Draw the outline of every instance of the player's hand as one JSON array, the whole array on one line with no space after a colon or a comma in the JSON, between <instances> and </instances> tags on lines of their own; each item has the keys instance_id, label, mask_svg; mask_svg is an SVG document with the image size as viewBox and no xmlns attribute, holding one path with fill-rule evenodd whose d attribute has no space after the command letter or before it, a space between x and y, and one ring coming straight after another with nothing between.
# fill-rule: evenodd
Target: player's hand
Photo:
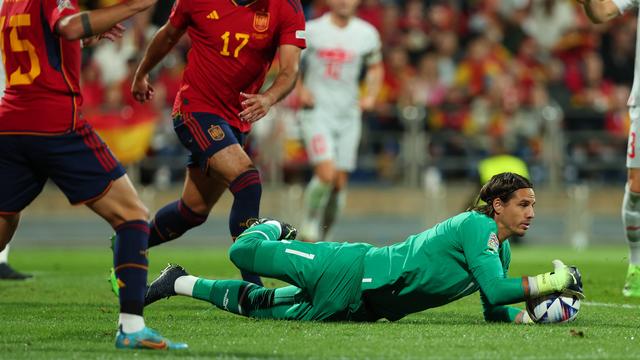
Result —
<instances>
[{"instance_id":1,"label":"player's hand","mask_svg":"<svg viewBox=\"0 0 640 360\"><path fill-rule=\"evenodd\" d=\"M107 31L101 34L96 35L82 40L82 47L88 47L93 46L103 39L107 39L111 41L115 41L117 39L122 37L126 29L122 24L117 24Z\"/></svg>"},{"instance_id":2,"label":"player's hand","mask_svg":"<svg viewBox=\"0 0 640 360\"><path fill-rule=\"evenodd\" d=\"M530 297L536 297L546 295L557 292L566 292L571 293L583 298L581 277L579 271L574 267L568 267L561 261L556 259L552 261L555 271L538 275L529 279L531 288L530 289Z\"/></svg>"},{"instance_id":3,"label":"player's hand","mask_svg":"<svg viewBox=\"0 0 640 360\"><path fill-rule=\"evenodd\" d=\"M123 37L124 31L127 29L121 24L119 23L117 24L107 31L103 33L98 35L98 40L107 39L111 41L115 41L116 39L121 38Z\"/></svg>"},{"instance_id":4,"label":"player's hand","mask_svg":"<svg viewBox=\"0 0 640 360\"><path fill-rule=\"evenodd\" d=\"M238 114L241 121L252 123L258 121L267 114L274 102L270 97L264 94L248 94L241 92L240 94L241 104L243 111Z\"/></svg>"},{"instance_id":5,"label":"player's hand","mask_svg":"<svg viewBox=\"0 0 640 360\"><path fill-rule=\"evenodd\" d=\"M147 101L152 99L154 95L154 88L149 84L148 79L148 74L143 77L136 76L133 81L131 91L132 95L137 102L143 103Z\"/></svg>"},{"instance_id":6,"label":"player's hand","mask_svg":"<svg viewBox=\"0 0 640 360\"><path fill-rule=\"evenodd\" d=\"M584 299L584 293L582 285L582 281L581 274L577 267L573 266L568 267L569 274L572 278L571 284L564 290L564 292L578 296L580 299Z\"/></svg>"},{"instance_id":7,"label":"player's hand","mask_svg":"<svg viewBox=\"0 0 640 360\"><path fill-rule=\"evenodd\" d=\"M533 324L534 322L526 310L522 310L516 317L514 322L517 324Z\"/></svg>"},{"instance_id":8,"label":"player's hand","mask_svg":"<svg viewBox=\"0 0 640 360\"><path fill-rule=\"evenodd\" d=\"M268 218L262 218L253 222L249 227L252 227L259 224L262 224L271 222L280 227L281 231L280 238L279 236L278 240L294 240L297 235L297 229L293 226L287 223L272 219Z\"/></svg>"},{"instance_id":9,"label":"player's hand","mask_svg":"<svg viewBox=\"0 0 640 360\"><path fill-rule=\"evenodd\" d=\"M303 86L301 88L300 86L299 96L300 104L303 109L310 109L314 108L315 104L315 99L313 94L310 90Z\"/></svg>"}]
</instances>

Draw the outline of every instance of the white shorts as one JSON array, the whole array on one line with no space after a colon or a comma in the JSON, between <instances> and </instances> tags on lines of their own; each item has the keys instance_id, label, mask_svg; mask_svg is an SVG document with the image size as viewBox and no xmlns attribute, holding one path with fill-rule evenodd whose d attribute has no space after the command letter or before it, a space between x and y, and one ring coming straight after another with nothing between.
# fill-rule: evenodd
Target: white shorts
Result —
<instances>
[{"instance_id":1,"label":"white shorts","mask_svg":"<svg viewBox=\"0 0 640 360\"><path fill-rule=\"evenodd\" d=\"M320 162L328 160L332 160L336 168L339 170L350 172L356 168L357 154L361 133L361 115L360 111L355 111L347 116L338 116L334 115L329 112L316 109L300 111L299 116L302 131L306 149L310 162L314 165Z\"/></svg>"},{"instance_id":2,"label":"white shorts","mask_svg":"<svg viewBox=\"0 0 640 360\"><path fill-rule=\"evenodd\" d=\"M629 107L630 122L630 126L628 139L627 156L627 163L626 161L627 168L640 168L640 147L638 146L638 142L640 139L637 138L640 133L640 107L636 106Z\"/></svg>"}]
</instances>

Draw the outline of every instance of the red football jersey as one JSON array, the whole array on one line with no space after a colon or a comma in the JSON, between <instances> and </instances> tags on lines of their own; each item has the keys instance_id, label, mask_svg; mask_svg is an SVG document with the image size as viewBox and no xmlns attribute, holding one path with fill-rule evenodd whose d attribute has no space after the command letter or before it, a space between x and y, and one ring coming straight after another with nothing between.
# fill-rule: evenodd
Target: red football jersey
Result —
<instances>
[{"instance_id":1,"label":"red football jersey","mask_svg":"<svg viewBox=\"0 0 640 360\"><path fill-rule=\"evenodd\" d=\"M306 46L304 37L305 21L299 0L257 0L243 6L231 0L223 0L214 2L206 0L177 0L169 20L175 28L186 28L192 42L180 90L177 95L174 105L174 112L208 112L217 114L223 118L231 125L244 132L250 130L251 124L240 121L238 115L242 110L240 102L240 92L257 93L263 84L267 72L280 45L289 44L302 48Z\"/></svg>"},{"instance_id":2,"label":"red football jersey","mask_svg":"<svg viewBox=\"0 0 640 360\"><path fill-rule=\"evenodd\" d=\"M4 0L0 12L0 43L6 76L6 89L0 105L0 133L56 134L63 133L75 128L78 117L78 108L82 100L80 95L79 78L81 61L80 41L68 41L56 35L54 29L56 22L62 18L78 12L77 0Z\"/></svg>"}]
</instances>

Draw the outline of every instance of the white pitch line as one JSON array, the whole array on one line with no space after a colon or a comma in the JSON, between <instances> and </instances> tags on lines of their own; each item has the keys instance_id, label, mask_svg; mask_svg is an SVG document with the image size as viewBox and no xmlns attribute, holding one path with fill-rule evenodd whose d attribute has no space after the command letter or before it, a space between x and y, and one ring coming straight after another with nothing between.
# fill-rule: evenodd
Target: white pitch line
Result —
<instances>
[{"instance_id":1,"label":"white pitch line","mask_svg":"<svg viewBox=\"0 0 640 360\"><path fill-rule=\"evenodd\" d=\"M589 302L583 301L581 304L583 305L601 307L623 308L628 309L640 309L640 305L632 304L623 304L609 303L593 302Z\"/></svg>"}]
</instances>

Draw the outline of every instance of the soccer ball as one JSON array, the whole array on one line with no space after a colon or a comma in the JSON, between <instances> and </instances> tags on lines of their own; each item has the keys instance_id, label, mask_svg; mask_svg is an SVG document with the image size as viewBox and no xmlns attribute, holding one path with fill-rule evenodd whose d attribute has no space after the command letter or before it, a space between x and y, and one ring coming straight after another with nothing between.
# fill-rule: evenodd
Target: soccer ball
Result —
<instances>
[{"instance_id":1,"label":"soccer ball","mask_svg":"<svg viewBox=\"0 0 640 360\"><path fill-rule=\"evenodd\" d=\"M555 293L550 295L540 297L528 300L526 304L527 311L532 320L537 323L559 323L568 322L574 320L577 315L580 308L580 299L576 296L571 294Z\"/></svg>"}]
</instances>

